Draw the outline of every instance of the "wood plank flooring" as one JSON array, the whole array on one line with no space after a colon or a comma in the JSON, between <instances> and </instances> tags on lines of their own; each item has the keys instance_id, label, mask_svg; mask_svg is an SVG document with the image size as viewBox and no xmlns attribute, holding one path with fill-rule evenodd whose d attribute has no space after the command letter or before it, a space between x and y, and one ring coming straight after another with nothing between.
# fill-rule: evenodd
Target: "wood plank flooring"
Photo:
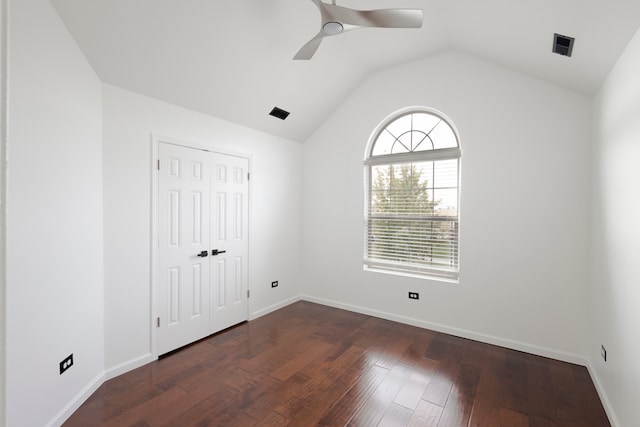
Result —
<instances>
[{"instance_id":1,"label":"wood plank flooring","mask_svg":"<svg viewBox=\"0 0 640 427\"><path fill-rule=\"evenodd\" d=\"M331 426L534 427L602 427L610 425L586 368L414 327L306 302L298 302L276 312L210 337L152 363L106 382L70 418L64 426L131 426L139 427L172 426Z\"/></svg>"}]
</instances>

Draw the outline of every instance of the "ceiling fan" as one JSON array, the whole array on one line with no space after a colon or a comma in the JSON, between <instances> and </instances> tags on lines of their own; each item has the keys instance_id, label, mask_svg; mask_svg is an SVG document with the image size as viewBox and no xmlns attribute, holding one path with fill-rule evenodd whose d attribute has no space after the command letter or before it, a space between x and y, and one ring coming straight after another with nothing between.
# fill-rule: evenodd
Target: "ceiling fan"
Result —
<instances>
[{"instance_id":1,"label":"ceiling fan","mask_svg":"<svg viewBox=\"0 0 640 427\"><path fill-rule=\"evenodd\" d=\"M311 0L319 9L321 13L321 28L318 34L303 46L292 59L297 60L310 60L325 37L338 35L347 31L362 28L421 28L423 20L423 11L419 9L389 9L367 10L356 10L336 5L336 0L332 0L332 4L325 3L320 0Z\"/></svg>"}]
</instances>

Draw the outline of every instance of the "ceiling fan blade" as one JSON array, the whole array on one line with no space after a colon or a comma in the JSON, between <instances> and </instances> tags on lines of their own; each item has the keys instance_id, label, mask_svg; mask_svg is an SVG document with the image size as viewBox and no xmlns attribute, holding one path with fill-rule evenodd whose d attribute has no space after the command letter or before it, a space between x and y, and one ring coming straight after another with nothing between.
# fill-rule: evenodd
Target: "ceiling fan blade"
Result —
<instances>
[{"instance_id":1,"label":"ceiling fan blade","mask_svg":"<svg viewBox=\"0 0 640 427\"><path fill-rule=\"evenodd\" d=\"M420 9L389 9L367 10L364 11L351 9L331 4L324 4L323 6L332 17L343 24L351 25L361 27L396 28L418 28L422 27L423 19L423 11Z\"/></svg>"},{"instance_id":2,"label":"ceiling fan blade","mask_svg":"<svg viewBox=\"0 0 640 427\"><path fill-rule=\"evenodd\" d=\"M303 46L296 54L293 59L296 60L307 60L311 59L320 45L324 36L322 29L318 34Z\"/></svg>"}]
</instances>

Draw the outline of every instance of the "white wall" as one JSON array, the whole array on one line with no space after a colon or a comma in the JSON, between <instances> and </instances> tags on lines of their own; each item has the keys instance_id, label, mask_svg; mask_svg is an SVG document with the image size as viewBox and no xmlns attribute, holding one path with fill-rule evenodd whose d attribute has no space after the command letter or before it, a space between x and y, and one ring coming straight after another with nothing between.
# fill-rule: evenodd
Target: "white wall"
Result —
<instances>
[{"instance_id":1,"label":"white wall","mask_svg":"<svg viewBox=\"0 0 640 427\"><path fill-rule=\"evenodd\" d=\"M452 52L377 73L368 78L304 145L304 293L308 299L340 306L570 361L585 362L586 328L589 130L589 99L461 53ZM460 284L455 284L369 272L362 270L363 242L363 159L370 132L390 113L410 105L424 105L444 112L459 130L463 150L460 266ZM420 301L409 301L407 291L420 292Z\"/></svg>"},{"instance_id":2,"label":"white wall","mask_svg":"<svg viewBox=\"0 0 640 427\"><path fill-rule=\"evenodd\" d=\"M8 33L7 26L7 0L0 0L0 427L4 427L6 422L5 399L5 375L6 365L5 361L6 345L5 335L6 315L6 245L6 175L7 171L6 162L7 132L7 99L6 95L7 83L7 37Z\"/></svg>"},{"instance_id":3,"label":"white wall","mask_svg":"<svg viewBox=\"0 0 640 427\"><path fill-rule=\"evenodd\" d=\"M250 268L250 310L253 317L296 298L300 290L301 240L302 145L272 136L111 86L103 85L104 105L104 189L106 365L109 376L152 358L152 337L156 332L151 327L151 277L151 133L220 149L252 156L250 246L251 253ZM272 289L270 285L273 280L279 280L279 287Z\"/></svg>"},{"instance_id":4,"label":"white wall","mask_svg":"<svg viewBox=\"0 0 640 427\"><path fill-rule=\"evenodd\" d=\"M101 117L101 84L47 0L14 0L10 2L9 91L9 117L7 222L7 425L26 427L58 423L77 401L101 381L104 365L103 307ZM59 362L71 353L74 355L75 365L63 375L59 375Z\"/></svg>"},{"instance_id":5,"label":"white wall","mask_svg":"<svg viewBox=\"0 0 640 427\"><path fill-rule=\"evenodd\" d=\"M640 79L640 33L637 33L617 63L594 100L593 198L591 207L593 214L591 252L591 287L590 298L591 332L588 343L588 355L597 380L605 391L605 398L615 414L619 426L636 426L640 417L638 398L640 391L640 343L639 337L640 315L640 261ZM607 363L600 358L600 345L607 348Z\"/></svg>"}]
</instances>

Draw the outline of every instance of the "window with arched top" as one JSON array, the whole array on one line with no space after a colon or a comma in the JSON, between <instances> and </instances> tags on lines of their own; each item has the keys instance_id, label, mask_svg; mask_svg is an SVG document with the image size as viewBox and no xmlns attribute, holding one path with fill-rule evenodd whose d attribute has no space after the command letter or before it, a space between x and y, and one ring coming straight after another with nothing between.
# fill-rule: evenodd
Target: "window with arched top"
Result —
<instances>
[{"instance_id":1,"label":"window with arched top","mask_svg":"<svg viewBox=\"0 0 640 427\"><path fill-rule=\"evenodd\" d=\"M457 135L449 121L441 114L427 109L415 108L400 112L382 123L374 133L368 147L364 164L366 189L365 205L365 244L364 265L367 269L457 281L459 268L459 234L460 164L461 152Z\"/></svg>"}]
</instances>

